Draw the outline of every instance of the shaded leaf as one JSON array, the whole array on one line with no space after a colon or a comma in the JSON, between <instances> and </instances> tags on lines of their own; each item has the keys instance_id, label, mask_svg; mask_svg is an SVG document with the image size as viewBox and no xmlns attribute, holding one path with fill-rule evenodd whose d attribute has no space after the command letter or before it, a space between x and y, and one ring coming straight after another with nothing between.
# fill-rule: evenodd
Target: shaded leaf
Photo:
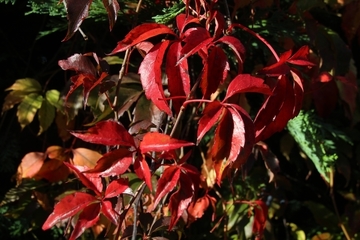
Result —
<instances>
[{"instance_id":1,"label":"shaded leaf","mask_svg":"<svg viewBox=\"0 0 360 240\"><path fill-rule=\"evenodd\" d=\"M166 34L175 35L175 33L168 27L164 25L155 23L144 23L132 29L125 37L122 41L118 42L116 48L110 53L113 54L124 51L129 48L152 37L159 35Z\"/></svg>"},{"instance_id":2,"label":"shaded leaf","mask_svg":"<svg viewBox=\"0 0 360 240\"><path fill-rule=\"evenodd\" d=\"M262 239L263 234L268 213L268 208L265 202L264 202L260 200L257 200L253 202L257 205L255 206L254 207L254 222L252 231L256 236L256 238L254 239L258 240Z\"/></svg>"},{"instance_id":3,"label":"shaded leaf","mask_svg":"<svg viewBox=\"0 0 360 240\"><path fill-rule=\"evenodd\" d=\"M186 211L194 195L194 186L190 179L185 174L181 173L180 182L180 187L175 193L171 195L169 202L169 207L171 211L171 221L168 229L171 230L175 225L183 213L185 211Z\"/></svg>"},{"instance_id":4,"label":"shaded leaf","mask_svg":"<svg viewBox=\"0 0 360 240\"><path fill-rule=\"evenodd\" d=\"M71 132L71 134L78 138L82 139L84 141L97 144L112 145L135 146L135 143L131 135L127 131L124 126L121 125L117 122L110 120L106 120L108 121L103 121L98 123L93 127L89 128L88 130L83 133L77 132Z\"/></svg>"},{"instance_id":5,"label":"shaded leaf","mask_svg":"<svg viewBox=\"0 0 360 240\"><path fill-rule=\"evenodd\" d=\"M246 50L242 43L241 44L240 40L232 36L224 36L219 39L215 42L219 42L227 44L232 50L234 52L238 62L238 73L241 73L243 69L243 65L245 57Z\"/></svg>"},{"instance_id":6,"label":"shaded leaf","mask_svg":"<svg viewBox=\"0 0 360 240\"><path fill-rule=\"evenodd\" d=\"M49 127L52 123L55 117L55 109L53 105L46 99L43 99L38 115L40 127L38 134L39 135L48 129Z\"/></svg>"},{"instance_id":7,"label":"shaded leaf","mask_svg":"<svg viewBox=\"0 0 360 240\"><path fill-rule=\"evenodd\" d=\"M152 100L158 108L163 111L169 115L172 115L171 111L165 99L164 91L162 85L162 74L161 67L163 60L164 55L166 50L170 43L167 39L166 41L156 44L145 57L142 62L139 68L138 72L140 75L141 82L147 98Z\"/></svg>"},{"instance_id":8,"label":"shaded leaf","mask_svg":"<svg viewBox=\"0 0 360 240\"><path fill-rule=\"evenodd\" d=\"M197 139L197 144L199 144L199 143L205 134L218 122L223 110L221 103L217 101L214 101L214 102L207 104L204 110L203 111L203 115L200 119L198 124Z\"/></svg>"},{"instance_id":9,"label":"shaded leaf","mask_svg":"<svg viewBox=\"0 0 360 240\"><path fill-rule=\"evenodd\" d=\"M143 140L140 144L140 149L142 153L144 153L152 151L168 151L188 146L192 146L195 144L194 143L176 139L172 138L168 135L156 132L150 132L145 134Z\"/></svg>"},{"instance_id":10,"label":"shaded leaf","mask_svg":"<svg viewBox=\"0 0 360 240\"><path fill-rule=\"evenodd\" d=\"M20 91L11 91L11 92L7 94L4 100L4 102L2 108L2 113L3 113L8 110L13 108L14 106L15 105L21 103L24 98L28 93Z\"/></svg>"},{"instance_id":11,"label":"shaded leaf","mask_svg":"<svg viewBox=\"0 0 360 240\"><path fill-rule=\"evenodd\" d=\"M101 202L101 211L103 215L113 223L116 225L118 225L119 224L120 216L117 212L113 209L112 204L110 201L105 200Z\"/></svg>"},{"instance_id":12,"label":"shaded leaf","mask_svg":"<svg viewBox=\"0 0 360 240\"><path fill-rule=\"evenodd\" d=\"M108 14L109 24L110 31L112 30L115 23L117 19L117 16L119 9L120 11L120 7L117 0L103 0L103 4L106 9Z\"/></svg>"},{"instance_id":13,"label":"shaded leaf","mask_svg":"<svg viewBox=\"0 0 360 240\"><path fill-rule=\"evenodd\" d=\"M230 70L226 55L223 50L219 47L214 46L210 51L210 54L209 54L203 69L201 78L200 87L204 96L204 98L208 98L210 95L216 91L220 83L223 83L227 76L229 70Z\"/></svg>"},{"instance_id":14,"label":"shaded leaf","mask_svg":"<svg viewBox=\"0 0 360 240\"><path fill-rule=\"evenodd\" d=\"M95 197L89 194L80 192L76 192L76 193L69 195L68 195L63 198L55 205L54 210L44 223L42 227L43 231L49 229L55 225L56 223L71 217L73 216L85 208L92 203L97 201Z\"/></svg>"},{"instance_id":15,"label":"shaded leaf","mask_svg":"<svg viewBox=\"0 0 360 240\"><path fill-rule=\"evenodd\" d=\"M201 49L205 47L213 41L213 39L205 28L201 27L194 27L186 30L184 34L185 38L182 40L186 43L185 44L181 50L181 53L185 55L177 62L180 62L197 52Z\"/></svg>"},{"instance_id":16,"label":"shaded leaf","mask_svg":"<svg viewBox=\"0 0 360 240\"><path fill-rule=\"evenodd\" d=\"M178 167L174 166L169 166L169 167L165 169L162 175L158 181L153 207L153 208L148 210L151 211L155 208L165 195L171 192L177 184L179 180L181 171Z\"/></svg>"},{"instance_id":17,"label":"shaded leaf","mask_svg":"<svg viewBox=\"0 0 360 240\"><path fill-rule=\"evenodd\" d=\"M186 97L190 92L190 79L188 65L187 61L184 60L177 65L177 63L181 57L181 50L182 46L180 41L175 41L177 42L172 43L168 50L166 58L166 66L165 71L168 78L168 87L171 97L178 96L182 96ZM172 100L175 111L178 112L180 111L180 108L185 99L185 97L183 100L175 99Z\"/></svg>"},{"instance_id":18,"label":"shaded leaf","mask_svg":"<svg viewBox=\"0 0 360 240\"><path fill-rule=\"evenodd\" d=\"M21 127L22 128L23 128L32 122L37 111L41 107L43 99L44 98L40 95L36 93L31 93L27 95L26 95L22 101L18 106L17 111L18 122L20 123Z\"/></svg>"},{"instance_id":19,"label":"shaded leaf","mask_svg":"<svg viewBox=\"0 0 360 240\"><path fill-rule=\"evenodd\" d=\"M94 76L96 75L96 69L89 57L81 54L75 54L65 59L67 60L60 60L58 61L58 65L64 70L72 70L78 72L76 73L81 73L88 74ZM84 1L88 1L90 0L86 0ZM80 0L83 1L85 0Z\"/></svg>"},{"instance_id":20,"label":"shaded leaf","mask_svg":"<svg viewBox=\"0 0 360 240\"><path fill-rule=\"evenodd\" d=\"M93 226L98 222L99 218L100 205L99 203L95 203L88 206L80 213L77 221L70 237L69 240L74 240L79 237L80 237L83 232L88 228L92 227Z\"/></svg>"},{"instance_id":21,"label":"shaded leaf","mask_svg":"<svg viewBox=\"0 0 360 240\"><path fill-rule=\"evenodd\" d=\"M68 24L68 28L67 33L63 41L70 39L73 35L79 28L82 22L88 15L88 13L92 0L63 0L67 13Z\"/></svg>"},{"instance_id":22,"label":"shaded leaf","mask_svg":"<svg viewBox=\"0 0 360 240\"><path fill-rule=\"evenodd\" d=\"M292 53L292 51L290 50L288 51L287 51L281 55L279 61L271 65L264 68L257 73L261 74L265 74L269 76L278 76L287 74L290 72L290 68L287 64L286 62L290 57Z\"/></svg>"}]
</instances>

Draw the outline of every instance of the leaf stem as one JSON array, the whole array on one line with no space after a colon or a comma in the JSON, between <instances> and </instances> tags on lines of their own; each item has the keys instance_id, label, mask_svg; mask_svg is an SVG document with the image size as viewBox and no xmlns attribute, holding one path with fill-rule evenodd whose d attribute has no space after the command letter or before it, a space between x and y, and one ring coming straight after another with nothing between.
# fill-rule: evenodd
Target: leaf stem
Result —
<instances>
[{"instance_id":1,"label":"leaf stem","mask_svg":"<svg viewBox=\"0 0 360 240\"><path fill-rule=\"evenodd\" d=\"M349 234L340 217L340 216L335 199L333 191L333 185L334 173L334 169L335 168L331 167L330 172L330 194L332 202L335 211L336 217L337 215L338 222L340 226L340 227L344 234L346 239L349 240L351 240L351 238Z\"/></svg>"},{"instance_id":2,"label":"leaf stem","mask_svg":"<svg viewBox=\"0 0 360 240\"><path fill-rule=\"evenodd\" d=\"M267 46L277 61L279 61L279 57L278 55L272 46L261 36L245 26L239 23L234 23L228 28L227 32L232 32L232 31L234 27L237 27L249 33L260 40L261 41Z\"/></svg>"}]
</instances>

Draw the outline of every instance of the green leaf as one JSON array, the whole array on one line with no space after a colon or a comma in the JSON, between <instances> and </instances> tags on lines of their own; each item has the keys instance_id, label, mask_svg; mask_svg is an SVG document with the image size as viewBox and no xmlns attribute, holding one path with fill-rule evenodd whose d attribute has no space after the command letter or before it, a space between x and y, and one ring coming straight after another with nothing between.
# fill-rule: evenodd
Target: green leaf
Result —
<instances>
[{"instance_id":1,"label":"green leaf","mask_svg":"<svg viewBox=\"0 0 360 240\"><path fill-rule=\"evenodd\" d=\"M338 227L338 223L339 223L336 216L334 212L331 211L323 205L321 204L310 201L306 201L304 204L312 213L317 223L321 226L325 227L329 229L335 229Z\"/></svg>"},{"instance_id":2,"label":"green leaf","mask_svg":"<svg viewBox=\"0 0 360 240\"><path fill-rule=\"evenodd\" d=\"M17 114L18 120L23 130L24 127L32 122L37 111L41 107L42 103L43 97L37 93L30 93L29 95L25 96L23 100L19 105L17 110Z\"/></svg>"},{"instance_id":3,"label":"green leaf","mask_svg":"<svg viewBox=\"0 0 360 240\"><path fill-rule=\"evenodd\" d=\"M62 107L59 101L60 94L61 93L57 90L51 89L53 90L48 90L45 97L48 102L49 103L57 109L60 109Z\"/></svg>"},{"instance_id":4,"label":"green leaf","mask_svg":"<svg viewBox=\"0 0 360 240\"><path fill-rule=\"evenodd\" d=\"M16 91L21 91L25 93L37 93L41 91L42 89L40 84L37 80L29 78L23 78L25 79L20 79L16 80L14 84L5 90L7 91L11 90Z\"/></svg>"},{"instance_id":5,"label":"green leaf","mask_svg":"<svg viewBox=\"0 0 360 240\"><path fill-rule=\"evenodd\" d=\"M55 117L55 108L47 99L43 99L40 110L39 111L38 116L40 124L40 129L38 133L38 135L39 135L48 129Z\"/></svg>"}]
</instances>

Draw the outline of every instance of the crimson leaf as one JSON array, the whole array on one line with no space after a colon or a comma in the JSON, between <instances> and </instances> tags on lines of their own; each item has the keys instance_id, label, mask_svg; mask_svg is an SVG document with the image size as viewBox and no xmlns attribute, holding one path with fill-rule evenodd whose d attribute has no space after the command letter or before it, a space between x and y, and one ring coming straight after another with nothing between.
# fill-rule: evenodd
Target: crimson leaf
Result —
<instances>
[{"instance_id":1,"label":"crimson leaf","mask_svg":"<svg viewBox=\"0 0 360 240\"><path fill-rule=\"evenodd\" d=\"M198 125L199 125L197 135L197 143L201 142L200 141L206 133L207 132L216 124L220 117L223 111L222 110L222 106L220 102L216 101L213 102L208 104L207 104L203 112L203 116L200 119Z\"/></svg>"},{"instance_id":2,"label":"crimson leaf","mask_svg":"<svg viewBox=\"0 0 360 240\"><path fill-rule=\"evenodd\" d=\"M42 228L44 230L50 229L53 226L58 222L64 220L73 216L86 207L97 200L95 197L89 194L80 192L76 192L76 193L69 195L68 195L63 198L55 205L54 210L51 214L47 219L43 225Z\"/></svg>"},{"instance_id":3,"label":"crimson leaf","mask_svg":"<svg viewBox=\"0 0 360 240\"><path fill-rule=\"evenodd\" d=\"M147 98L152 100L157 107L161 110L165 112L169 115L172 114L167 102L166 102L164 93L162 85L162 74L161 67L164 55L166 50L170 43L170 41L166 41L156 44L145 57L142 62L139 68L138 72L140 75L140 79Z\"/></svg>"},{"instance_id":4,"label":"crimson leaf","mask_svg":"<svg viewBox=\"0 0 360 240\"><path fill-rule=\"evenodd\" d=\"M103 0L103 4L106 9L108 13L109 25L110 31L112 30L115 23L117 19L117 15L119 10L120 10L120 7L117 0Z\"/></svg>"},{"instance_id":5,"label":"crimson leaf","mask_svg":"<svg viewBox=\"0 0 360 240\"><path fill-rule=\"evenodd\" d=\"M124 179L120 178L119 179L113 180L107 187L105 193L105 198L110 198L115 197L126 191L129 188L128 185L129 184L128 179Z\"/></svg>"},{"instance_id":6,"label":"crimson leaf","mask_svg":"<svg viewBox=\"0 0 360 240\"><path fill-rule=\"evenodd\" d=\"M129 32L122 41L118 42L116 48L110 53L113 54L124 51L129 48L152 37L163 34L168 34L175 35L175 33L168 27L164 25L155 23L145 23L136 27Z\"/></svg>"},{"instance_id":7,"label":"crimson leaf","mask_svg":"<svg viewBox=\"0 0 360 240\"><path fill-rule=\"evenodd\" d=\"M82 133L78 132L71 132L71 134L80 139L84 141L97 144L110 145L136 146L133 138L127 131L123 126L116 122L111 120L106 120L108 121L103 121L98 123L93 127L89 128L86 132Z\"/></svg>"},{"instance_id":8,"label":"crimson leaf","mask_svg":"<svg viewBox=\"0 0 360 240\"><path fill-rule=\"evenodd\" d=\"M168 151L188 146L192 146L195 144L194 143L176 139L172 138L168 135L156 132L148 132L150 133L146 133L144 137L142 142L140 143L140 147L141 153L145 153L151 151Z\"/></svg>"},{"instance_id":9,"label":"crimson leaf","mask_svg":"<svg viewBox=\"0 0 360 240\"><path fill-rule=\"evenodd\" d=\"M152 191L151 174L150 168L149 167L146 161L140 153L134 163L134 170L139 179L144 180L147 186L149 187L150 191Z\"/></svg>"},{"instance_id":10,"label":"crimson leaf","mask_svg":"<svg viewBox=\"0 0 360 240\"><path fill-rule=\"evenodd\" d=\"M74 240L80 236L86 229L91 227L95 225L98 222L99 218L100 205L101 204L97 203L96 204L92 204L86 207L79 215L79 217L77 221L70 237L69 240Z\"/></svg>"}]
</instances>

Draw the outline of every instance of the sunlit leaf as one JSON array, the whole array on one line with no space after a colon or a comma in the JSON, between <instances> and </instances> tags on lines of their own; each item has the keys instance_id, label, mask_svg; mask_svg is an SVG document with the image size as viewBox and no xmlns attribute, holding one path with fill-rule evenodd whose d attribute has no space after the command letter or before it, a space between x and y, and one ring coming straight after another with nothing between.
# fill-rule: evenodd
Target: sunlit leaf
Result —
<instances>
[{"instance_id":1,"label":"sunlit leaf","mask_svg":"<svg viewBox=\"0 0 360 240\"><path fill-rule=\"evenodd\" d=\"M149 187L150 191L152 191L151 172L149 167L146 161L142 156L143 155L139 155L135 161L134 164L134 170L139 179L144 180L147 186Z\"/></svg>"},{"instance_id":2,"label":"sunlit leaf","mask_svg":"<svg viewBox=\"0 0 360 240\"><path fill-rule=\"evenodd\" d=\"M97 201L95 197L89 194L80 192L76 192L76 193L69 195L68 195L63 198L55 205L54 210L44 223L42 227L43 231L49 229L55 225L56 223L69 218L73 216L84 209L85 208L92 203Z\"/></svg>"},{"instance_id":3,"label":"sunlit leaf","mask_svg":"<svg viewBox=\"0 0 360 240\"><path fill-rule=\"evenodd\" d=\"M110 198L115 197L123 193L127 190L129 190L129 183L127 179L119 178L120 179L113 180L107 187L105 191L105 198Z\"/></svg>"},{"instance_id":4,"label":"sunlit leaf","mask_svg":"<svg viewBox=\"0 0 360 240\"><path fill-rule=\"evenodd\" d=\"M48 102L57 109L60 109L61 107L61 105L59 101L60 96L60 92L57 90L51 89L53 90L50 90L46 91L46 93L45 97Z\"/></svg>"},{"instance_id":5,"label":"sunlit leaf","mask_svg":"<svg viewBox=\"0 0 360 240\"><path fill-rule=\"evenodd\" d=\"M197 135L197 144L198 144L205 134L218 122L223 111L222 104L218 101L214 101L214 102L207 104L204 110L203 111L203 115L200 119L198 125L199 125Z\"/></svg>"},{"instance_id":6,"label":"sunlit leaf","mask_svg":"<svg viewBox=\"0 0 360 240\"><path fill-rule=\"evenodd\" d=\"M75 148L77 149L72 149L73 157L72 161L74 165L81 166L85 166L91 169L92 168L96 165L96 162L103 156L98 152L90 149L84 148Z\"/></svg>"},{"instance_id":7,"label":"sunlit leaf","mask_svg":"<svg viewBox=\"0 0 360 240\"><path fill-rule=\"evenodd\" d=\"M20 79L16 80L14 84L5 90L7 91L11 90L16 91L20 91L26 93L37 93L41 92L42 88L40 84L37 80L30 78L23 78L25 79Z\"/></svg>"},{"instance_id":8,"label":"sunlit leaf","mask_svg":"<svg viewBox=\"0 0 360 240\"><path fill-rule=\"evenodd\" d=\"M43 99L44 98L40 95L36 93L29 93L31 94L25 96L21 103L18 106L17 110L17 114L18 120L22 128L23 128L32 122L37 111L41 107Z\"/></svg>"},{"instance_id":9,"label":"sunlit leaf","mask_svg":"<svg viewBox=\"0 0 360 240\"><path fill-rule=\"evenodd\" d=\"M176 139L172 138L168 135L156 132L150 132L144 135L143 141L140 144L140 149L142 153L144 153L152 151L167 151L177 149L183 147L189 146L193 146L195 144L194 143Z\"/></svg>"}]
</instances>

